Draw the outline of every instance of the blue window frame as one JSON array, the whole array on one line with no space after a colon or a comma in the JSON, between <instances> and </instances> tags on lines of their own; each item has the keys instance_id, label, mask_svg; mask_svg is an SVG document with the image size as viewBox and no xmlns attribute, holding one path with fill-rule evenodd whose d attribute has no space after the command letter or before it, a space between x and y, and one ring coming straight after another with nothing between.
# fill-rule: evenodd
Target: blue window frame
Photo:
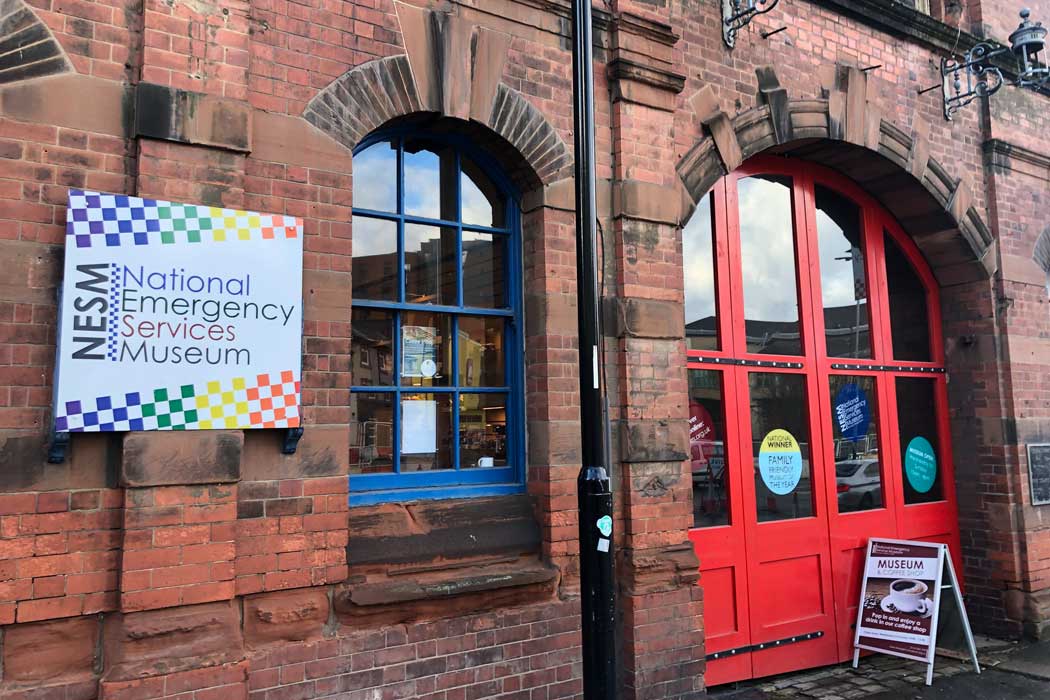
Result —
<instances>
[{"instance_id":1,"label":"blue window frame","mask_svg":"<svg viewBox=\"0 0 1050 700\"><path fill-rule=\"evenodd\" d=\"M515 190L492 163L463 139L414 131L389 131L369 137L354 152L353 261L352 265L350 505L409 500L504 494L522 491L525 456L524 433L520 213Z\"/></svg>"}]
</instances>

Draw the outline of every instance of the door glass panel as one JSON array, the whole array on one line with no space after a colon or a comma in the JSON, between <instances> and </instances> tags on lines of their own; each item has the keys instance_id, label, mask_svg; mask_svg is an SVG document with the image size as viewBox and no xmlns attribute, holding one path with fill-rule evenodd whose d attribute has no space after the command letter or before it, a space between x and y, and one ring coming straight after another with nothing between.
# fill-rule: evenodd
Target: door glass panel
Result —
<instances>
[{"instance_id":1,"label":"door glass panel","mask_svg":"<svg viewBox=\"0 0 1050 700\"><path fill-rule=\"evenodd\" d=\"M833 433L833 443L838 511L842 513L869 510L884 507L878 439L878 410L874 377L833 375L829 379Z\"/></svg>"},{"instance_id":2,"label":"door glass panel","mask_svg":"<svg viewBox=\"0 0 1050 700\"><path fill-rule=\"evenodd\" d=\"M718 334L712 210L715 198L709 194L698 206L688 224L683 230L683 263L685 286L685 312L687 347L692 350L718 350L720 346Z\"/></svg>"},{"instance_id":3,"label":"door glass panel","mask_svg":"<svg viewBox=\"0 0 1050 700\"><path fill-rule=\"evenodd\" d=\"M941 472L942 473L937 426L935 395L935 380L924 378L896 377L896 392L899 436L905 500L906 504L926 503L943 500Z\"/></svg>"},{"instance_id":4,"label":"door glass panel","mask_svg":"<svg viewBox=\"0 0 1050 700\"><path fill-rule=\"evenodd\" d=\"M848 357L871 358L869 317L861 214L860 209L854 202L825 187L815 185L816 216L820 262L821 286L827 353L831 357Z\"/></svg>"},{"instance_id":5,"label":"door glass panel","mask_svg":"<svg viewBox=\"0 0 1050 700\"><path fill-rule=\"evenodd\" d=\"M756 505L758 521L763 522L814 516L812 481L810 471L810 440L805 376L792 374L764 373L749 373L749 383Z\"/></svg>"},{"instance_id":6,"label":"door glass panel","mask_svg":"<svg viewBox=\"0 0 1050 700\"><path fill-rule=\"evenodd\" d=\"M792 211L792 181L788 177L763 175L741 179L738 183L739 217L746 341L748 352L788 355L801 354L794 229Z\"/></svg>"},{"instance_id":7,"label":"door glass panel","mask_svg":"<svg viewBox=\"0 0 1050 700\"><path fill-rule=\"evenodd\" d=\"M904 253L888 232L884 235L891 332L894 359L910 361L930 361L929 320L925 287Z\"/></svg>"},{"instance_id":8,"label":"door glass panel","mask_svg":"<svg viewBox=\"0 0 1050 700\"><path fill-rule=\"evenodd\" d=\"M722 382L723 376L721 371L689 369L689 425L694 524L696 528L709 527L729 524L729 499L727 463L725 445L725 408Z\"/></svg>"}]
</instances>

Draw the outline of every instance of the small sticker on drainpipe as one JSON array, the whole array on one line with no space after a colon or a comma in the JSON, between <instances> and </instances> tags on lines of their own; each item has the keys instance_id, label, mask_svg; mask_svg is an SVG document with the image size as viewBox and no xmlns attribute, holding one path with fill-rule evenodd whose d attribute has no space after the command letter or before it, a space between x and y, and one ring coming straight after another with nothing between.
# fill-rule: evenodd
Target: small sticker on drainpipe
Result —
<instances>
[{"instance_id":1,"label":"small sticker on drainpipe","mask_svg":"<svg viewBox=\"0 0 1050 700\"><path fill-rule=\"evenodd\" d=\"M598 348L595 344L592 349L592 365L593 389L599 389L599 378L598 371L599 363Z\"/></svg>"},{"instance_id":2,"label":"small sticker on drainpipe","mask_svg":"<svg viewBox=\"0 0 1050 700\"><path fill-rule=\"evenodd\" d=\"M610 544L610 540L605 538L599 538L597 545L597 550L606 554L609 550Z\"/></svg>"}]
</instances>

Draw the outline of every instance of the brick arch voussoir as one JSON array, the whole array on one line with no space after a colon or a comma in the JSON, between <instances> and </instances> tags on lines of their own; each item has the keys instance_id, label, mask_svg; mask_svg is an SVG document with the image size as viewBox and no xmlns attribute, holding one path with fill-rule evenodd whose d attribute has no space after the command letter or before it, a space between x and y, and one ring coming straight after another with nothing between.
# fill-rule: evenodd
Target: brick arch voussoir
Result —
<instances>
[{"instance_id":1,"label":"brick arch voussoir","mask_svg":"<svg viewBox=\"0 0 1050 700\"><path fill-rule=\"evenodd\" d=\"M44 22L24 0L0 0L0 44L0 86L73 71L73 67L65 51Z\"/></svg>"},{"instance_id":2,"label":"brick arch voussoir","mask_svg":"<svg viewBox=\"0 0 1050 700\"><path fill-rule=\"evenodd\" d=\"M463 118L433 107L433 100L425 100L417 86L408 56L400 55L371 61L354 68L328 85L309 102L303 114L305 119L351 151L368 135L384 125L399 119L422 115ZM515 173L520 182L547 185L571 175L572 155L561 137L541 111L516 90L499 82L493 91L490 109L483 111L488 116L470 121L485 126L502 146L512 148L514 153L512 168L519 170L523 167L528 173Z\"/></svg>"},{"instance_id":3,"label":"brick arch voussoir","mask_svg":"<svg viewBox=\"0 0 1050 700\"><path fill-rule=\"evenodd\" d=\"M1039 236L1034 246L1032 258L1041 269L1050 277L1050 226L1047 226Z\"/></svg>"},{"instance_id":4,"label":"brick arch voussoir","mask_svg":"<svg viewBox=\"0 0 1050 700\"><path fill-rule=\"evenodd\" d=\"M881 117L848 136L831 100L825 99L787 100L783 108L788 118L778 124L775 111L768 103L734 115L707 115L708 132L678 161L677 170L684 187L695 204L724 176L749 158L772 149L820 162L819 149L805 144L826 143L825 154L838 152L835 161L824 163L845 173L880 200L911 234L943 284L990 276L995 270L994 238L973 203L969 181L952 176L946 167L928 154L928 143L922 129L910 133ZM849 150L887 160L897 168L875 167L880 176L866 180L862 170L850 171L843 153ZM901 190L928 195L931 211L922 217L902 215L899 207ZM1050 266L1050 235L1044 256ZM800 144L796 153L792 153L792 145Z\"/></svg>"}]
</instances>

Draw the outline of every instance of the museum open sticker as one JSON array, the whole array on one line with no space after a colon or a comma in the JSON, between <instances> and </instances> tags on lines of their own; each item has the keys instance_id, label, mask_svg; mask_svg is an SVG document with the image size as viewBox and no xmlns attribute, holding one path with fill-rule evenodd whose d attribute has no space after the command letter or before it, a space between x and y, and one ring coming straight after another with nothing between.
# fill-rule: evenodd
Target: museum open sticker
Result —
<instances>
[{"instance_id":1,"label":"museum open sticker","mask_svg":"<svg viewBox=\"0 0 1050 700\"><path fill-rule=\"evenodd\" d=\"M55 382L54 427L56 432L271 428L299 427L302 319L302 221L293 217L70 189Z\"/></svg>"}]
</instances>

